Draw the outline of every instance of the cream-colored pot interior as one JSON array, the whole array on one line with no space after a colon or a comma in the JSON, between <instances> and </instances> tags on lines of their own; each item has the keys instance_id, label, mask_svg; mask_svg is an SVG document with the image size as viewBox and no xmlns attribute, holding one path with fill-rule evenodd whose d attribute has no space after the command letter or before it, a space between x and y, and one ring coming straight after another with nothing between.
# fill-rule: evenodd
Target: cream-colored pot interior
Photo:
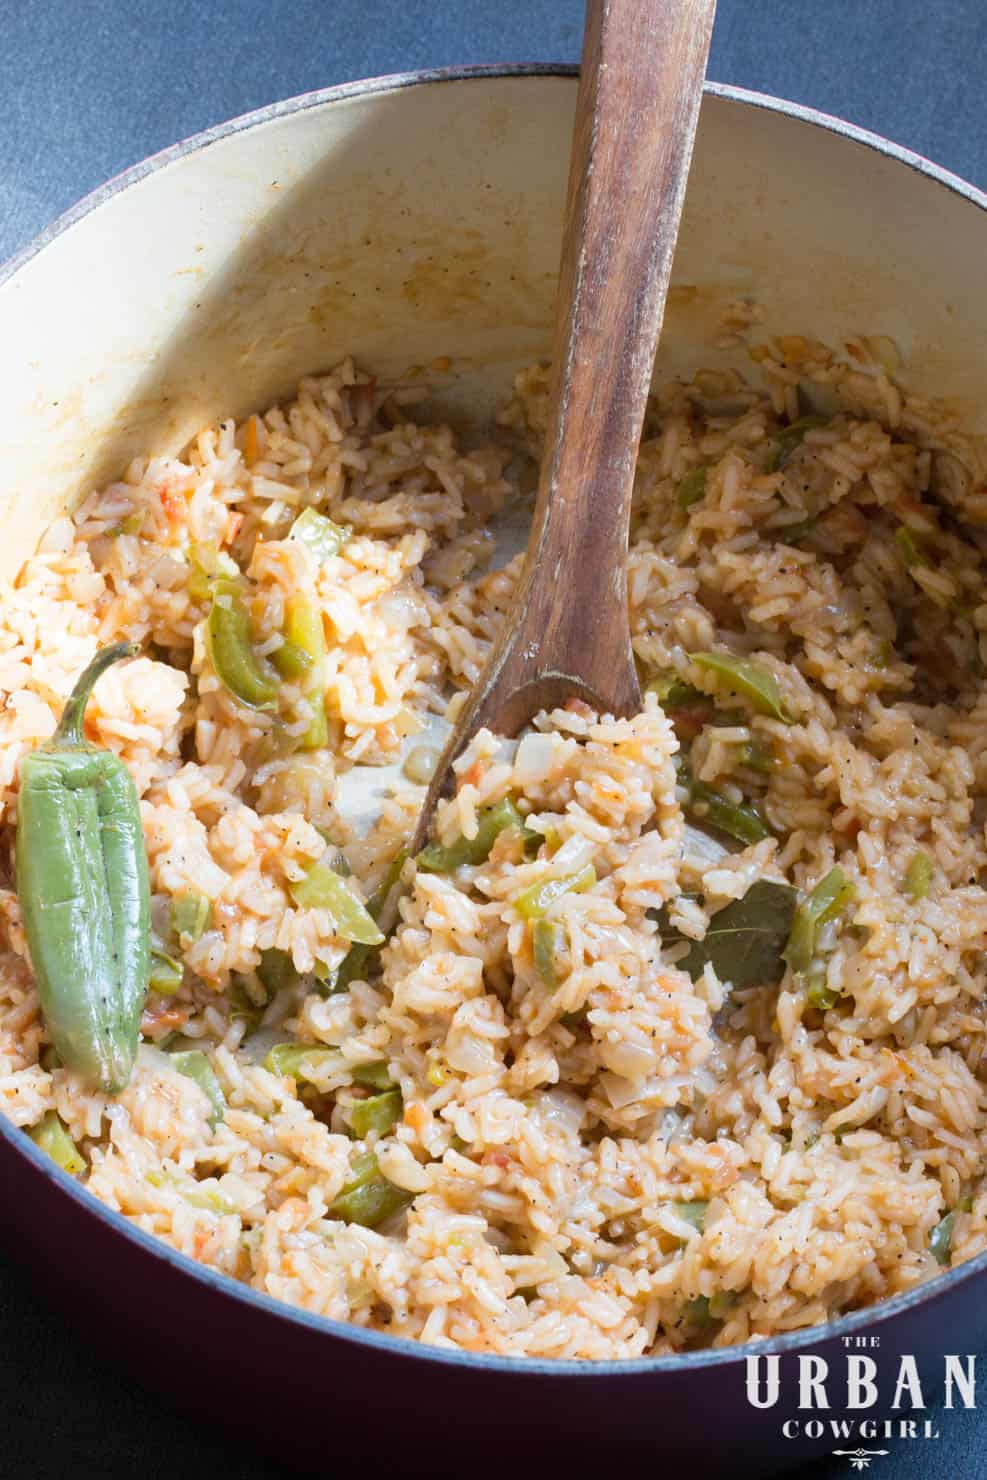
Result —
<instances>
[{"instance_id":1,"label":"cream-colored pot interior","mask_svg":"<svg viewBox=\"0 0 987 1480\"><path fill-rule=\"evenodd\" d=\"M0 574L11 577L54 514L92 486L113 477L140 451L177 450L204 421L265 406L288 393L301 374L323 369L348 352L385 376L441 355L451 359L442 394L453 410L483 417L504 394L515 367L547 352L575 83L570 75L489 75L360 85L292 103L223 129L138 169L122 188L109 187L0 282L0 514L4 528ZM661 353L662 369L719 364L745 358L711 345L725 300L753 295L774 331L810 331L832 341L860 332L891 335L903 353L911 384L987 407L987 295L984 291L987 216L979 203L897 157L761 100L712 89L705 97Z\"/></svg>"}]
</instances>

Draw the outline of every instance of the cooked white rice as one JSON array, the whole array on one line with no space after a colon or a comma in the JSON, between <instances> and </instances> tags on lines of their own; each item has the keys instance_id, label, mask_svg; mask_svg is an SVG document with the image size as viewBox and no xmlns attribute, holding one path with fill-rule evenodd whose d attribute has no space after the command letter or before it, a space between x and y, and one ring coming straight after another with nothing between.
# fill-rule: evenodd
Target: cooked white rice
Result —
<instances>
[{"instance_id":1,"label":"cooked white rice","mask_svg":"<svg viewBox=\"0 0 987 1480\"><path fill-rule=\"evenodd\" d=\"M493 442L465 451L444 426L414 424L405 395L344 364L261 417L206 428L181 460L153 456L53 526L0 606L0 818L10 851L21 755L50 734L74 679L99 645L126 636L146 653L102 678L88 712L89 736L125 759L140 791L157 926L165 933L169 901L191 890L211 901L210 928L184 951L185 984L176 996L149 995L137 1072L117 1100L93 1093L48 1055L10 868L0 891L0 1106L25 1130L54 1108L82 1152L91 1193L186 1254L276 1297L336 1319L465 1350L559 1357L619 1358L800 1328L896 1293L987 1247L987 1191L983 1191L987 762L987 451L943 409L904 394L887 340L858 340L841 356L792 335L752 349L763 391L732 374L702 374L654 394L642 449L629 573L632 634L644 675L675 673L703 695L683 717L651 695L633 720L596 716L579 704L543 717L517 749L483 732L459 764L459 792L436 819L440 843L475 833L478 809L512 795L543 844L505 829L485 862L452 875L405 868L401 921L370 980L324 997L310 971L347 953L329 911L296 907L288 890L333 842L368 896L412 828L423 788L393 786L369 832L345 800L352 778L396 760L474 681L508 601L519 563L490 571L488 519L508 498L519 447L536 452L547 402L546 371L525 372ZM213 673L203 640L205 608L188 594L188 557L197 543L228 550L249 575L258 652L277 647L287 596L301 592L321 606L329 640L327 750L291 751L309 716L298 687L283 686L279 719L242 708ZM701 941L714 914L766 878L809 892L835 863L854 887L852 904L818 936L811 999L805 975L736 990L709 965L692 980L654 917ZM697 781L758 808L772 835L742 847L685 821L676 723ZM697 651L752 655L773 674L792 723L754 711L687 656ZM519 892L592 865L596 883L555 901L556 978L537 970ZM408 1206L373 1229L339 1219L332 1205L368 1149ZM356 1144L349 1128L362 1064L383 1062L403 1101L397 1126ZM308 504L353 531L321 568L286 532ZM228 1106L214 1126L205 1094L171 1062L177 1035L206 1049ZM287 951L302 978L257 1013L261 952ZM296 1078L262 1066L272 1042L297 1040L333 1050ZM917 849L932 865L925 895L905 883ZM702 466L706 489L683 511L681 480ZM821 420L781 446L778 437L809 405Z\"/></svg>"}]
</instances>

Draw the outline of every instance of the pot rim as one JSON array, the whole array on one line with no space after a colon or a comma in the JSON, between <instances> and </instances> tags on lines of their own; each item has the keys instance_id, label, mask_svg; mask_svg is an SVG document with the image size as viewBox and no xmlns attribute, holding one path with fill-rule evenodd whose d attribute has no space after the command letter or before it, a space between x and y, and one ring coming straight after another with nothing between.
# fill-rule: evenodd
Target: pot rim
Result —
<instances>
[{"instance_id":1,"label":"pot rim","mask_svg":"<svg viewBox=\"0 0 987 1480\"><path fill-rule=\"evenodd\" d=\"M327 104L400 91L408 87L455 82L533 77L567 79L578 77L579 65L556 63L491 64L417 70L343 83L280 100L192 134L136 162L84 195L5 261L0 262L0 288L62 233L121 191L177 161L239 132ZM987 211L987 193L922 155L873 132L828 113L772 95L706 79L703 93L808 123L866 147L930 179Z\"/></svg>"},{"instance_id":2,"label":"pot rim","mask_svg":"<svg viewBox=\"0 0 987 1480\"><path fill-rule=\"evenodd\" d=\"M756 1355L795 1353L823 1342L867 1332L900 1314L928 1304L987 1272L987 1251L919 1286L831 1321L732 1346L669 1355L603 1360L506 1356L436 1347L318 1315L274 1298L212 1268L206 1268L112 1210L60 1168L7 1118L0 1114L0 1135L10 1148L109 1230L218 1295L239 1301L261 1313L343 1341L351 1341L387 1356L411 1358L466 1370L493 1371L515 1377L552 1377L589 1380L723 1367ZM575 64L519 63L427 69L344 83L279 101L198 132L134 164L84 196L0 266L0 289L60 235L120 192L181 159L243 131L327 104L396 92L412 86L528 77L574 79L580 70ZM848 139L922 175L987 212L987 193L919 154L867 130L816 109L732 85L706 81L704 93L793 119Z\"/></svg>"}]
</instances>

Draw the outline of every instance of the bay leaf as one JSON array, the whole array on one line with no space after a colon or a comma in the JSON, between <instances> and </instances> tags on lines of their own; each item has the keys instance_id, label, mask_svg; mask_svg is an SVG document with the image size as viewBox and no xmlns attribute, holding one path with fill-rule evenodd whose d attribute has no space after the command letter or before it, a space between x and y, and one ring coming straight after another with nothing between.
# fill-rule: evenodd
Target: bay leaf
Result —
<instances>
[{"instance_id":1,"label":"bay leaf","mask_svg":"<svg viewBox=\"0 0 987 1480\"><path fill-rule=\"evenodd\" d=\"M781 980L787 967L782 954L788 940L797 903L797 891L788 885L768 880L759 880L753 884L746 894L714 914L703 941L688 941L689 951L675 964L695 981L702 973L707 962L711 962L719 979L741 989L759 985L777 985ZM685 943L688 939L670 925L667 906L652 915L657 919L662 943L668 946Z\"/></svg>"}]
</instances>

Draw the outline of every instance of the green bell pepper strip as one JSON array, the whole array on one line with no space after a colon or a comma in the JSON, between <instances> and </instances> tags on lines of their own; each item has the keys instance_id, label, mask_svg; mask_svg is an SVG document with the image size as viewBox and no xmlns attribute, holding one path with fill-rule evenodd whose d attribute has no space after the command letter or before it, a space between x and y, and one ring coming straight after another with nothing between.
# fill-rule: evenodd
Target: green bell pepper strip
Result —
<instances>
[{"instance_id":1,"label":"green bell pepper strip","mask_svg":"<svg viewBox=\"0 0 987 1480\"><path fill-rule=\"evenodd\" d=\"M192 1187L187 1189L180 1189L180 1194L185 1202L193 1208L210 1212L218 1216L227 1216L238 1212L236 1205L230 1200L214 1189Z\"/></svg>"},{"instance_id":2,"label":"green bell pepper strip","mask_svg":"<svg viewBox=\"0 0 987 1480\"><path fill-rule=\"evenodd\" d=\"M392 903L392 897L407 856L407 849L403 846L391 861L379 886L367 901L366 910L381 930L385 940L391 935L398 922L398 910ZM356 942L351 948L338 967L325 983L324 989L327 995L334 995L347 990L353 981L365 978L379 957L380 947Z\"/></svg>"},{"instance_id":3,"label":"green bell pepper strip","mask_svg":"<svg viewBox=\"0 0 987 1480\"><path fill-rule=\"evenodd\" d=\"M358 942L353 944L339 965L332 972L317 962L314 974L324 995L330 996L347 990L352 982L367 973L379 951L379 946ZM296 986L301 978L288 953L272 948L262 952L257 974L267 993L269 1002L281 989ZM367 901L365 909L380 932L383 941L390 932L391 924L396 922L396 913L391 923L384 923L385 911L408 853L403 847L390 863L379 887ZM342 879L348 870L343 854L338 854L333 872Z\"/></svg>"},{"instance_id":4,"label":"green bell pepper strip","mask_svg":"<svg viewBox=\"0 0 987 1480\"><path fill-rule=\"evenodd\" d=\"M172 1065L179 1073L193 1081L205 1095L211 1107L208 1123L212 1128L225 1118L227 1104L222 1089L206 1054L200 1050L190 1050L171 1054Z\"/></svg>"},{"instance_id":5,"label":"green bell pepper strip","mask_svg":"<svg viewBox=\"0 0 987 1480\"><path fill-rule=\"evenodd\" d=\"M913 856L909 864L904 881L906 890L914 900L924 899L929 893L933 872L933 864L929 855L919 850Z\"/></svg>"},{"instance_id":6,"label":"green bell pepper strip","mask_svg":"<svg viewBox=\"0 0 987 1480\"><path fill-rule=\"evenodd\" d=\"M803 974L808 971L815 953L818 931L821 926L836 917L854 897L854 888L840 867L835 866L822 878L798 908L784 953L784 958L796 974Z\"/></svg>"},{"instance_id":7,"label":"green bell pepper strip","mask_svg":"<svg viewBox=\"0 0 987 1480\"><path fill-rule=\"evenodd\" d=\"M141 509L133 512L110 530L108 532L111 538L117 538L123 535L134 535L139 533L143 525L146 511Z\"/></svg>"},{"instance_id":8,"label":"green bell pepper strip","mask_svg":"<svg viewBox=\"0 0 987 1480\"><path fill-rule=\"evenodd\" d=\"M232 558L219 550L214 543L195 543L190 548L188 558L188 574L186 584L189 595L195 600L202 603L209 602L218 586L224 582L238 587L243 579L238 567Z\"/></svg>"},{"instance_id":9,"label":"green bell pepper strip","mask_svg":"<svg viewBox=\"0 0 987 1480\"><path fill-rule=\"evenodd\" d=\"M545 833L537 831L526 824L521 828L521 838L525 858L530 859L536 858L542 846L547 846L552 852L558 845L558 837L557 830L549 828Z\"/></svg>"},{"instance_id":10,"label":"green bell pepper strip","mask_svg":"<svg viewBox=\"0 0 987 1480\"><path fill-rule=\"evenodd\" d=\"M319 565L338 553L353 532L347 527L341 526L312 508L307 508L295 519L288 537L305 545Z\"/></svg>"},{"instance_id":11,"label":"green bell pepper strip","mask_svg":"<svg viewBox=\"0 0 987 1480\"><path fill-rule=\"evenodd\" d=\"M710 1301L708 1297L700 1295L689 1302L685 1308L685 1315L688 1321L695 1326L703 1328L714 1324L714 1319L711 1314L710 1307Z\"/></svg>"},{"instance_id":12,"label":"green bell pepper strip","mask_svg":"<svg viewBox=\"0 0 987 1480\"><path fill-rule=\"evenodd\" d=\"M289 638L285 637L282 646L271 654L271 662L281 675L290 680L300 679L309 672L313 665L313 659L310 653Z\"/></svg>"},{"instance_id":13,"label":"green bell pepper strip","mask_svg":"<svg viewBox=\"0 0 987 1480\"><path fill-rule=\"evenodd\" d=\"M268 1003L282 990L296 986L300 980L300 976L289 953L277 948L270 948L261 952L261 959L256 971L257 976L265 990Z\"/></svg>"},{"instance_id":14,"label":"green bell pepper strip","mask_svg":"<svg viewBox=\"0 0 987 1480\"><path fill-rule=\"evenodd\" d=\"M932 1229L929 1240L929 1250L936 1262L943 1266L948 1265L951 1261L951 1248L955 1219L955 1210L951 1210L945 1214L938 1224Z\"/></svg>"},{"instance_id":15,"label":"green bell pepper strip","mask_svg":"<svg viewBox=\"0 0 987 1480\"><path fill-rule=\"evenodd\" d=\"M387 1134L401 1118L403 1107L401 1091L396 1087L377 1095L355 1102L350 1109L350 1126L356 1136L362 1140L371 1130L382 1136Z\"/></svg>"},{"instance_id":16,"label":"green bell pepper strip","mask_svg":"<svg viewBox=\"0 0 987 1480\"><path fill-rule=\"evenodd\" d=\"M745 844L752 844L773 836L772 831L758 812L746 803L734 803L713 788L686 775L683 780L688 789L683 811L700 825L707 825Z\"/></svg>"},{"instance_id":17,"label":"green bell pepper strip","mask_svg":"<svg viewBox=\"0 0 987 1480\"><path fill-rule=\"evenodd\" d=\"M536 920L543 916L555 900L567 894L587 892L598 882L593 864L587 864L577 872L540 881L530 886L519 894L515 902L515 908L524 919Z\"/></svg>"},{"instance_id":18,"label":"green bell pepper strip","mask_svg":"<svg viewBox=\"0 0 987 1480\"><path fill-rule=\"evenodd\" d=\"M211 903L206 897L191 891L187 891L173 898L170 910L170 924L172 932L179 938L185 937L191 945L196 943L211 923L212 909Z\"/></svg>"},{"instance_id":19,"label":"green bell pepper strip","mask_svg":"<svg viewBox=\"0 0 987 1480\"><path fill-rule=\"evenodd\" d=\"M836 1003L839 998L839 993L828 985L825 970L818 970L814 969L806 976L805 991L805 997L808 1005L820 1011L829 1011Z\"/></svg>"},{"instance_id":20,"label":"green bell pepper strip","mask_svg":"<svg viewBox=\"0 0 987 1480\"><path fill-rule=\"evenodd\" d=\"M708 1200L693 1200L695 1201L676 1202L672 1203L673 1210L679 1217L689 1224L701 1234L704 1229L706 1216L708 1208Z\"/></svg>"},{"instance_id":21,"label":"green bell pepper strip","mask_svg":"<svg viewBox=\"0 0 987 1480\"><path fill-rule=\"evenodd\" d=\"M57 1113L52 1109L46 1113L40 1122L29 1130L28 1134L37 1146L48 1154L56 1164L71 1175L78 1175L86 1169L86 1163L84 1159Z\"/></svg>"},{"instance_id":22,"label":"green bell pepper strip","mask_svg":"<svg viewBox=\"0 0 987 1480\"><path fill-rule=\"evenodd\" d=\"M532 931L533 959L538 976L549 990L554 990L558 984L556 965L556 956L564 938L564 931L555 921L539 917L533 924Z\"/></svg>"},{"instance_id":23,"label":"green bell pepper strip","mask_svg":"<svg viewBox=\"0 0 987 1480\"><path fill-rule=\"evenodd\" d=\"M368 910L349 883L325 863L320 861L313 865L302 879L289 885L289 890L296 905L301 908L319 908L327 910L331 916L337 933L346 940L372 946L381 944L385 937Z\"/></svg>"},{"instance_id":24,"label":"green bell pepper strip","mask_svg":"<svg viewBox=\"0 0 987 1480\"><path fill-rule=\"evenodd\" d=\"M192 546L189 552L188 569L186 584L188 593L193 600L205 603L211 600L214 582L218 574L218 549L213 545L202 544Z\"/></svg>"},{"instance_id":25,"label":"green bell pepper strip","mask_svg":"<svg viewBox=\"0 0 987 1480\"><path fill-rule=\"evenodd\" d=\"M368 972L372 970L379 955L380 947L361 943L354 943L335 971L329 973L322 982L323 994L327 996L334 996L348 990L353 981L367 978Z\"/></svg>"},{"instance_id":26,"label":"green bell pepper strip","mask_svg":"<svg viewBox=\"0 0 987 1480\"><path fill-rule=\"evenodd\" d=\"M342 1069L345 1062L338 1050L322 1048L317 1045L292 1042L273 1044L261 1067L281 1077L289 1077L306 1082L311 1082L310 1075L326 1067Z\"/></svg>"},{"instance_id":27,"label":"green bell pepper strip","mask_svg":"<svg viewBox=\"0 0 987 1480\"><path fill-rule=\"evenodd\" d=\"M776 764L774 755L769 745L759 735L753 735L749 741L742 742L737 748L737 764L741 767L751 770L759 774L768 774L774 770Z\"/></svg>"},{"instance_id":28,"label":"green bell pepper strip","mask_svg":"<svg viewBox=\"0 0 987 1480\"><path fill-rule=\"evenodd\" d=\"M655 694L662 709L670 719L680 743L685 744L696 738L703 728L715 719L715 706L712 697L682 681L673 670L664 670L655 675L644 685L644 692Z\"/></svg>"},{"instance_id":29,"label":"green bell pepper strip","mask_svg":"<svg viewBox=\"0 0 987 1480\"><path fill-rule=\"evenodd\" d=\"M243 1022L245 1035L250 1035L257 1030L273 995L259 977L260 993L247 977L233 976L228 994L228 1000L231 1020Z\"/></svg>"},{"instance_id":30,"label":"green bell pepper strip","mask_svg":"<svg viewBox=\"0 0 987 1480\"><path fill-rule=\"evenodd\" d=\"M400 878L408 853L407 847L402 845L391 859L377 888L367 901L367 909L386 937L392 933L399 919L398 898L394 898L394 892Z\"/></svg>"},{"instance_id":31,"label":"green bell pepper strip","mask_svg":"<svg viewBox=\"0 0 987 1480\"><path fill-rule=\"evenodd\" d=\"M682 477L677 485L676 494L678 506L682 511L686 511L698 502L702 500L705 494L707 474L707 469L704 465L691 470Z\"/></svg>"},{"instance_id":32,"label":"green bell pepper strip","mask_svg":"<svg viewBox=\"0 0 987 1480\"><path fill-rule=\"evenodd\" d=\"M380 1171L376 1155L372 1151L354 1158L350 1165L351 1177L329 1207L328 1214L345 1222L373 1228L410 1203L412 1195L388 1181Z\"/></svg>"},{"instance_id":33,"label":"green bell pepper strip","mask_svg":"<svg viewBox=\"0 0 987 1480\"><path fill-rule=\"evenodd\" d=\"M150 965L148 981L149 988L163 996L175 996L180 990L183 983L183 968L181 963L157 946L152 945L150 956Z\"/></svg>"},{"instance_id":34,"label":"green bell pepper strip","mask_svg":"<svg viewBox=\"0 0 987 1480\"><path fill-rule=\"evenodd\" d=\"M119 643L99 652L78 680L51 741L23 757L16 840L17 891L46 1026L62 1062L97 1089L113 1094L127 1086L135 1061L150 967L150 896L147 860L136 787L125 765L117 757L88 743L81 732L85 710L93 685L109 666L137 652L135 644Z\"/></svg>"},{"instance_id":35,"label":"green bell pepper strip","mask_svg":"<svg viewBox=\"0 0 987 1480\"><path fill-rule=\"evenodd\" d=\"M711 711L713 707L710 698L701 691L681 680L675 670L662 670L653 676L644 686L644 693L655 693L661 707L666 711L696 704L708 703Z\"/></svg>"},{"instance_id":36,"label":"green bell pepper strip","mask_svg":"<svg viewBox=\"0 0 987 1480\"><path fill-rule=\"evenodd\" d=\"M274 709L278 688L276 677L261 666L251 644L249 614L239 583L231 579L220 579L215 583L212 602L206 625L206 647L215 673L226 688L242 704L257 711Z\"/></svg>"},{"instance_id":37,"label":"green bell pepper strip","mask_svg":"<svg viewBox=\"0 0 987 1480\"><path fill-rule=\"evenodd\" d=\"M310 707L311 715L309 726L298 742L300 748L306 750L317 749L328 743L328 725L325 706L325 663L327 652L322 613L317 605L304 596L293 596L287 600L283 647L272 655L272 660L285 676L300 678L302 692Z\"/></svg>"},{"instance_id":38,"label":"green bell pepper strip","mask_svg":"<svg viewBox=\"0 0 987 1480\"><path fill-rule=\"evenodd\" d=\"M900 525L895 532L895 541L906 567L910 569L917 566L928 565L929 561L919 536L908 526Z\"/></svg>"},{"instance_id":39,"label":"green bell pepper strip","mask_svg":"<svg viewBox=\"0 0 987 1480\"><path fill-rule=\"evenodd\" d=\"M774 472L783 468L804 437L808 430L824 426L827 419L819 415L808 415L790 423L782 429L770 448L764 472Z\"/></svg>"},{"instance_id":40,"label":"green bell pepper strip","mask_svg":"<svg viewBox=\"0 0 987 1480\"><path fill-rule=\"evenodd\" d=\"M417 855L416 862L419 869L427 872L450 873L464 866L478 866L486 861L499 834L507 828L515 828L520 832L524 826L523 820L513 801L508 797L480 810L477 815L477 834L471 839L462 836L448 846L433 843L427 846Z\"/></svg>"},{"instance_id":41,"label":"green bell pepper strip","mask_svg":"<svg viewBox=\"0 0 987 1480\"><path fill-rule=\"evenodd\" d=\"M173 1187L185 1203L194 1208L207 1211L219 1216L229 1215L237 1212L236 1205L215 1188L211 1188L183 1181L177 1177L154 1171L145 1173L145 1180L155 1188Z\"/></svg>"},{"instance_id":42,"label":"green bell pepper strip","mask_svg":"<svg viewBox=\"0 0 987 1480\"><path fill-rule=\"evenodd\" d=\"M366 1061L351 1067L351 1074L354 1082L364 1087L384 1090L392 1087L387 1061L383 1060Z\"/></svg>"}]
</instances>

